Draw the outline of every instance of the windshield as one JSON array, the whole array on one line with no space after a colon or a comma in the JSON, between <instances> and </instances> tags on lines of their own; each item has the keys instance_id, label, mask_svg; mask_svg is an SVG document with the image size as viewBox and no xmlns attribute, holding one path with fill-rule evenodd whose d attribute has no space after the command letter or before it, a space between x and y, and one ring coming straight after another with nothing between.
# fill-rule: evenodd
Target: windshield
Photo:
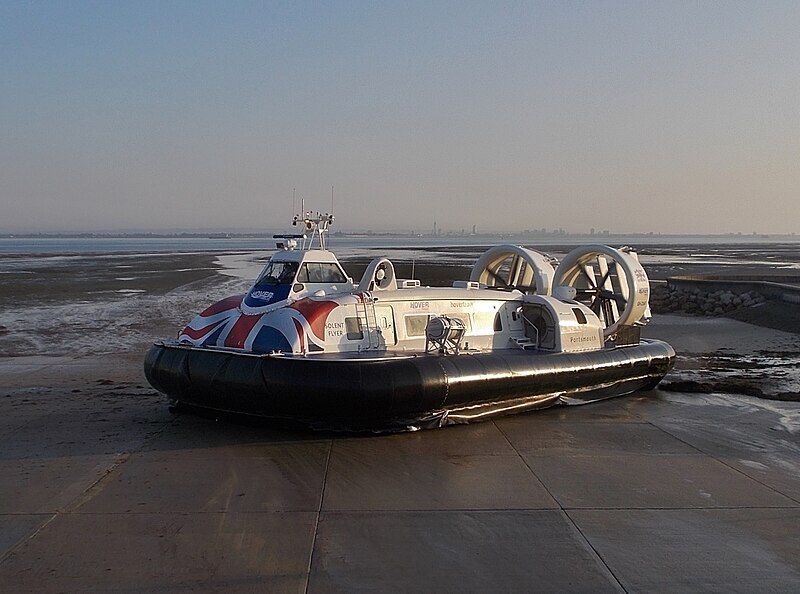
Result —
<instances>
[{"instance_id":1,"label":"windshield","mask_svg":"<svg viewBox=\"0 0 800 594\"><path fill-rule=\"evenodd\" d=\"M298 266L298 262L276 262L270 261L265 268L255 283L257 285L269 285L288 284L293 282Z\"/></svg>"}]
</instances>

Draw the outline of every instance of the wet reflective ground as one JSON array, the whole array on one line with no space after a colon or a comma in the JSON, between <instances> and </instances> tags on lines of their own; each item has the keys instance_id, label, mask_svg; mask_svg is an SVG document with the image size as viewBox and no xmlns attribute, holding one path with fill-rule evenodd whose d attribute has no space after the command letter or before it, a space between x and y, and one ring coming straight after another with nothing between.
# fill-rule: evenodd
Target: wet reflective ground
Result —
<instances>
[{"instance_id":1,"label":"wet reflective ground","mask_svg":"<svg viewBox=\"0 0 800 594\"><path fill-rule=\"evenodd\" d=\"M413 591L677 591L798 591L800 579L800 405L739 396L681 394L655 391L584 406L556 408L472 425L386 436L321 434L286 425L173 414L139 377L134 358L22 359L0 361L0 475L0 583L5 591L285 591L296 592Z\"/></svg>"}]
</instances>

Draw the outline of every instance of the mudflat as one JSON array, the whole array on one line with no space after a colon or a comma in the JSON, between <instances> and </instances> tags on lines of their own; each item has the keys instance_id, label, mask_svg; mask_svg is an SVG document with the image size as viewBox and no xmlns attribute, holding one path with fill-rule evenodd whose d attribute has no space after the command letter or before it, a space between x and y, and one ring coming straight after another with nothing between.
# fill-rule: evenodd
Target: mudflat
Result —
<instances>
[{"instance_id":1,"label":"mudflat","mask_svg":"<svg viewBox=\"0 0 800 594\"><path fill-rule=\"evenodd\" d=\"M261 256L208 254L106 258L71 263L88 271L88 277L49 261L52 284L31 277L26 287L6 288L43 261L20 265L0 282L0 527L0 591L158 590L343 592L362 591L798 591L800 585L800 403L769 398L770 391L796 393L800 335L724 318L656 315L644 334L669 341L679 354L678 366L664 382L746 380L764 388L761 397L737 393L656 390L579 407L561 407L469 425L394 435L324 434L281 423L170 413L166 400L145 383L140 362L151 340L174 335L188 317L216 298L244 290L248 280L234 271L258 266ZM41 296L43 286L62 294L62 299Z\"/></svg>"}]
</instances>

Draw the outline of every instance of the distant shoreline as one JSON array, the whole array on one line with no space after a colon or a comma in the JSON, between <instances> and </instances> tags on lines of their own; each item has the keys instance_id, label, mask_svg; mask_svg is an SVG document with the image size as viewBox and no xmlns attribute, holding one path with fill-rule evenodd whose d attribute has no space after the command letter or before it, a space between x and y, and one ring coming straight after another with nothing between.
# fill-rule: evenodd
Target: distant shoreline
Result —
<instances>
[{"instance_id":1,"label":"distant shoreline","mask_svg":"<svg viewBox=\"0 0 800 594\"><path fill-rule=\"evenodd\" d=\"M571 233L560 230L544 231L532 231L485 233L461 233L451 232L436 234L429 233L354 231L331 233L332 238L364 239L371 238L391 238L445 241L451 239L462 241L472 239L478 242L488 239L504 238L526 240L557 239L605 242L622 239L662 239L666 242L680 241L681 243L696 240L708 241L718 239L722 242L729 239L738 242L773 242L777 241L800 242L800 236L796 233L787 234L751 233L690 234L645 232L619 233L604 232L596 233ZM272 240L275 234L281 234L281 230L258 232L236 232L202 231L180 232L28 232L20 233L8 232L0 233L0 239L9 240L53 239L202 239L215 240L238 239L257 239Z\"/></svg>"}]
</instances>

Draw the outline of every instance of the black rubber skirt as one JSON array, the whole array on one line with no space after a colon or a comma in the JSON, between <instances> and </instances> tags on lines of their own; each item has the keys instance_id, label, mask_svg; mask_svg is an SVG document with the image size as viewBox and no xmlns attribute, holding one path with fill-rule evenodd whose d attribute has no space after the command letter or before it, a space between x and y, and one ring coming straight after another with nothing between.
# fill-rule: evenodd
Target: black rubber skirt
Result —
<instances>
[{"instance_id":1,"label":"black rubber skirt","mask_svg":"<svg viewBox=\"0 0 800 594\"><path fill-rule=\"evenodd\" d=\"M318 428L363 431L407 430L467 422L564 403L578 404L653 388L674 365L675 352L669 344L649 339L637 345L583 353L546 353L527 350L506 350L484 353L396 355L348 354L299 356L285 355L259 355L162 343L155 344L146 355L144 367L148 382L175 403L220 411L297 420Z\"/></svg>"}]
</instances>

